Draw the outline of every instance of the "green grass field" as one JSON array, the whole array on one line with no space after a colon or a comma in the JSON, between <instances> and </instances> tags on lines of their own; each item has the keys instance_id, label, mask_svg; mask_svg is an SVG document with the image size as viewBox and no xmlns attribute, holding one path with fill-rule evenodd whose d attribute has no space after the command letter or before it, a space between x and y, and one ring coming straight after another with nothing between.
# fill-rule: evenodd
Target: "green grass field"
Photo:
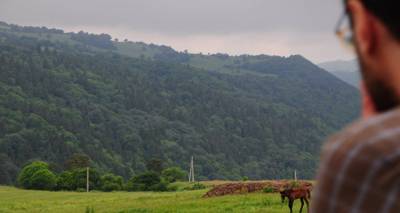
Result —
<instances>
[{"instance_id":1,"label":"green grass field","mask_svg":"<svg viewBox=\"0 0 400 213\"><path fill-rule=\"evenodd\" d=\"M215 198L202 198L202 196L207 190L173 192L112 192L108 193L102 192L92 192L88 193L72 192L57 192L37 191L23 190L11 187L0 186L0 212L85 212L88 207L94 209L94 212L119 212L124 213L147 212L269 212L273 213L288 212L287 204L282 205L278 194L255 193L242 195L227 196ZM297 213L301 202L297 201L295 204L295 211Z\"/></svg>"}]
</instances>

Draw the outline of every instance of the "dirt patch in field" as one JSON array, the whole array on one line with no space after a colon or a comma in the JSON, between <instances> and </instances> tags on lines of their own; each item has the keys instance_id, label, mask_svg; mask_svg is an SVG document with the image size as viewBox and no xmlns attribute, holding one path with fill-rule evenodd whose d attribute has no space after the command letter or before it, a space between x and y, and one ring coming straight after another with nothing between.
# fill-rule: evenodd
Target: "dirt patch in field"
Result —
<instances>
[{"instance_id":1,"label":"dirt patch in field","mask_svg":"<svg viewBox=\"0 0 400 213\"><path fill-rule=\"evenodd\" d=\"M269 192L278 192L282 189L287 188L307 188L312 189L312 183L305 181L300 181L296 182L283 180L281 181L271 181L249 182L239 182L229 183L218 185L214 187L203 196L203 197L207 198L212 197L222 196L226 195L243 194L262 191L267 188Z\"/></svg>"}]
</instances>

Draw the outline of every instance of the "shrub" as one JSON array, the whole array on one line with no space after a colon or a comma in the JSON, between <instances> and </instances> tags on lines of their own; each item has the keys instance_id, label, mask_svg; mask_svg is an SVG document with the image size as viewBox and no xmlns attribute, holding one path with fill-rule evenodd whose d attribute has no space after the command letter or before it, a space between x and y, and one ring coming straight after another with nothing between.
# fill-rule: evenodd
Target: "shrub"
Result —
<instances>
[{"instance_id":1,"label":"shrub","mask_svg":"<svg viewBox=\"0 0 400 213\"><path fill-rule=\"evenodd\" d=\"M32 189L47 190L54 190L57 184L57 179L56 175L49 170L47 169L42 169L37 171L32 175L30 182L31 182L31 187Z\"/></svg>"},{"instance_id":2,"label":"shrub","mask_svg":"<svg viewBox=\"0 0 400 213\"><path fill-rule=\"evenodd\" d=\"M77 169L72 171L73 178L74 184L74 190L78 188L84 188L86 189L87 174L87 170L85 169ZM94 169L90 169L89 172L89 184L90 190L96 190L101 188L101 182L99 173Z\"/></svg>"},{"instance_id":3,"label":"shrub","mask_svg":"<svg viewBox=\"0 0 400 213\"><path fill-rule=\"evenodd\" d=\"M274 188L270 187L265 187L263 190L264 193L274 193L275 192Z\"/></svg>"},{"instance_id":4,"label":"shrub","mask_svg":"<svg viewBox=\"0 0 400 213\"><path fill-rule=\"evenodd\" d=\"M171 185L171 184L167 186L167 191L171 192L178 191L179 188L178 185Z\"/></svg>"},{"instance_id":5,"label":"shrub","mask_svg":"<svg viewBox=\"0 0 400 213\"><path fill-rule=\"evenodd\" d=\"M177 167L170 167L172 168L168 168L162 171L162 175L161 175L166 181L170 183L175 182L179 180L183 180L186 176L186 174L181 168Z\"/></svg>"},{"instance_id":6,"label":"shrub","mask_svg":"<svg viewBox=\"0 0 400 213\"><path fill-rule=\"evenodd\" d=\"M161 180L163 181L161 181L158 183L154 185L149 188L151 192L152 191L157 191L161 192L164 191L168 191L168 185L169 183L165 181Z\"/></svg>"},{"instance_id":7,"label":"shrub","mask_svg":"<svg viewBox=\"0 0 400 213\"><path fill-rule=\"evenodd\" d=\"M133 177L128 181L127 188L128 191L165 191L168 184L164 182L162 184L160 176L157 173L153 172L147 172Z\"/></svg>"},{"instance_id":8,"label":"shrub","mask_svg":"<svg viewBox=\"0 0 400 213\"><path fill-rule=\"evenodd\" d=\"M70 171L64 171L58 176L57 185L57 190L75 190L76 188L76 184L75 182L73 173Z\"/></svg>"},{"instance_id":9,"label":"shrub","mask_svg":"<svg viewBox=\"0 0 400 213\"><path fill-rule=\"evenodd\" d=\"M104 183L101 188L101 190L105 192L118 191L122 189L123 188L119 185L115 183L113 183L107 182L109 183Z\"/></svg>"},{"instance_id":10,"label":"shrub","mask_svg":"<svg viewBox=\"0 0 400 213\"><path fill-rule=\"evenodd\" d=\"M56 189L59 190L76 190L81 189L86 192L87 170L85 169L74 169L76 170L62 172L58 177L57 181L57 185ZM102 189L102 184L100 176L96 169L90 169L89 172L89 184L90 190L93 190Z\"/></svg>"},{"instance_id":11,"label":"shrub","mask_svg":"<svg viewBox=\"0 0 400 213\"><path fill-rule=\"evenodd\" d=\"M40 161L35 161L30 164L26 165L21 171L19 174L18 179L18 184L20 187L28 189L31 188L31 184L30 180L34 173L39 170L44 169L48 169L48 164L44 162Z\"/></svg>"},{"instance_id":12,"label":"shrub","mask_svg":"<svg viewBox=\"0 0 400 213\"><path fill-rule=\"evenodd\" d=\"M199 183L195 183L190 189L191 190L199 190L204 189L207 187L203 184Z\"/></svg>"},{"instance_id":13,"label":"shrub","mask_svg":"<svg viewBox=\"0 0 400 213\"><path fill-rule=\"evenodd\" d=\"M87 191L86 188L78 188L77 187L76 192L86 192Z\"/></svg>"},{"instance_id":14,"label":"shrub","mask_svg":"<svg viewBox=\"0 0 400 213\"><path fill-rule=\"evenodd\" d=\"M57 177L47 168L49 168L48 164L44 162L40 161L36 161L29 164L23 168L18 177L18 185L23 188L30 189L49 190L54 189L55 185L56 187Z\"/></svg>"},{"instance_id":15,"label":"shrub","mask_svg":"<svg viewBox=\"0 0 400 213\"><path fill-rule=\"evenodd\" d=\"M112 174L106 174L101 177L101 190L109 192L110 191L115 191L122 190L123 186L123 178L120 176L119 176Z\"/></svg>"},{"instance_id":16,"label":"shrub","mask_svg":"<svg viewBox=\"0 0 400 213\"><path fill-rule=\"evenodd\" d=\"M248 181L250 179L246 176L244 176L243 178L242 176L242 181Z\"/></svg>"}]
</instances>

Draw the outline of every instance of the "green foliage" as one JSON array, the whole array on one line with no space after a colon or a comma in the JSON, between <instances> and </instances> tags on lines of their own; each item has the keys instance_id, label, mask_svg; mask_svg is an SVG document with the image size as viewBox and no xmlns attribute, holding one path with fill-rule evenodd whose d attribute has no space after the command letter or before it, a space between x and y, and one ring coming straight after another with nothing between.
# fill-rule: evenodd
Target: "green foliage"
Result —
<instances>
[{"instance_id":1,"label":"green foliage","mask_svg":"<svg viewBox=\"0 0 400 213\"><path fill-rule=\"evenodd\" d=\"M179 190L179 186L177 185L169 184L167 187L166 191L170 192L174 192Z\"/></svg>"},{"instance_id":2,"label":"green foliage","mask_svg":"<svg viewBox=\"0 0 400 213\"><path fill-rule=\"evenodd\" d=\"M18 173L18 168L7 155L3 154L0 154L0 183L3 184L13 184L16 182L16 178Z\"/></svg>"},{"instance_id":3,"label":"green foliage","mask_svg":"<svg viewBox=\"0 0 400 213\"><path fill-rule=\"evenodd\" d=\"M127 184L127 190L130 191L166 191L168 183L167 184L164 180L163 182L160 177L157 173L153 172L145 172L145 173L135 176L130 179Z\"/></svg>"},{"instance_id":4,"label":"green foliage","mask_svg":"<svg viewBox=\"0 0 400 213\"><path fill-rule=\"evenodd\" d=\"M87 192L86 188L78 188L77 187L76 192Z\"/></svg>"},{"instance_id":5,"label":"green foliage","mask_svg":"<svg viewBox=\"0 0 400 213\"><path fill-rule=\"evenodd\" d=\"M57 189L60 190L74 190L76 189L76 185L74 176L73 172L69 171L64 171L58 176L57 183Z\"/></svg>"},{"instance_id":6,"label":"green foliage","mask_svg":"<svg viewBox=\"0 0 400 213\"><path fill-rule=\"evenodd\" d=\"M57 176L49 170L47 169L42 169L37 171L36 171L30 179L31 189L49 190L53 190L56 187L57 183Z\"/></svg>"},{"instance_id":7,"label":"green foliage","mask_svg":"<svg viewBox=\"0 0 400 213\"><path fill-rule=\"evenodd\" d=\"M144 190L147 191L159 191L161 192L166 191L167 191L171 188L168 188L169 184L169 183L163 180L160 181L160 182L151 186L150 186L148 190Z\"/></svg>"},{"instance_id":8,"label":"green foliage","mask_svg":"<svg viewBox=\"0 0 400 213\"><path fill-rule=\"evenodd\" d=\"M18 179L18 183L20 187L27 189L31 189L50 190L54 189L57 183L57 178L48 168L48 164L44 162L40 161L36 161L29 164L23 168L19 175Z\"/></svg>"},{"instance_id":9,"label":"green foliage","mask_svg":"<svg viewBox=\"0 0 400 213\"><path fill-rule=\"evenodd\" d=\"M43 169L48 169L48 164L44 162L40 161L35 161L25 166L20 173L18 177L18 185L23 188L29 189L32 187L31 180L31 179L35 172L39 171Z\"/></svg>"},{"instance_id":10,"label":"green foliage","mask_svg":"<svg viewBox=\"0 0 400 213\"><path fill-rule=\"evenodd\" d=\"M199 190L204 189L207 187L203 184L198 182L199 183L195 183L192 187L192 190Z\"/></svg>"},{"instance_id":11,"label":"green foliage","mask_svg":"<svg viewBox=\"0 0 400 213\"><path fill-rule=\"evenodd\" d=\"M181 181L185 179L186 175L186 174L181 168L177 167L171 167L162 171L162 173L161 177L165 180L170 183L178 181Z\"/></svg>"},{"instance_id":12,"label":"green foliage","mask_svg":"<svg viewBox=\"0 0 400 213\"><path fill-rule=\"evenodd\" d=\"M188 191L193 190L200 190L208 188L203 184L199 182L197 182L193 184L184 188L184 190L190 190Z\"/></svg>"},{"instance_id":13,"label":"green foliage","mask_svg":"<svg viewBox=\"0 0 400 213\"><path fill-rule=\"evenodd\" d=\"M71 38L73 40L81 42L85 44L100 48L108 49L112 49L114 48L113 44L111 40L111 36L107 34L104 34L98 35L86 33L82 31L81 31L77 33L72 33Z\"/></svg>"},{"instance_id":14,"label":"green foliage","mask_svg":"<svg viewBox=\"0 0 400 213\"><path fill-rule=\"evenodd\" d=\"M73 189L76 190L74 189L84 188L86 192L87 172L87 170L85 169L77 169L72 171L73 181L74 179L74 185ZM102 186L99 172L96 169L90 168L89 173L89 184L90 190L100 190Z\"/></svg>"},{"instance_id":15,"label":"green foliage","mask_svg":"<svg viewBox=\"0 0 400 213\"><path fill-rule=\"evenodd\" d=\"M84 168L89 167L90 163L90 157L85 154L74 154L66 161L65 165L68 170L71 170Z\"/></svg>"},{"instance_id":16,"label":"green foliage","mask_svg":"<svg viewBox=\"0 0 400 213\"><path fill-rule=\"evenodd\" d=\"M106 174L101 177L101 190L109 192L110 191L118 191L123 189L123 179L121 176L117 176L113 174Z\"/></svg>"},{"instance_id":17,"label":"green foliage","mask_svg":"<svg viewBox=\"0 0 400 213\"><path fill-rule=\"evenodd\" d=\"M272 193L276 192L274 188L272 187L265 187L263 190L264 193Z\"/></svg>"},{"instance_id":18,"label":"green foliage","mask_svg":"<svg viewBox=\"0 0 400 213\"><path fill-rule=\"evenodd\" d=\"M87 173L86 167L81 169L77 169L69 171L65 171L60 174L57 179L57 190L72 190L79 191L79 189L83 189L83 191L86 191ZM96 169L90 168L89 171L89 184L90 190L102 190L104 186L102 178L99 173ZM104 183L108 184L106 188L110 188L113 182L118 183L118 190L122 189L122 182L122 178L118 176L110 175L104 175Z\"/></svg>"},{"instance_id":19,"label":"green foliage","mask_svg":"<svg viewBox=\"0 0 400 213\"><path fill-rule=\"evenodd\" d=\"M243 176L242 179L242 181L248 181L250 179L246 176Z\"/></svg>"},{"instance_id":20,"label":"green foliage","mask_svg":"<svg viewBox=\"0 0 400 213\"><path fill-rule=\"evenodd\" d=\"M196 156L195 165L196 177L203 179L240 179L244 176L254 179L289 178L293 170L297 169L301 178L313 178L321 143L327 136L358 116L358 91L330 75L300 56L285 57L259 56L195 55L177 52L167 47L126 42L113 42L118 49L111 48L108 37L104 36L99 41L91 35L81 33L81 38L55 30L44 28L26 28L5 24L0 30L0 151L4 158L0 165L5 171L0 174L0 183L7 183L16 178L15 168L20 168L30 159L41 159L62 167L74 153L83 153L90 157L92 164L102 170L126 177L146 171L146 167L160 174L163 166L175 165L186 168L191 155ZM162 166L149 166L147 159L158 158ZM85 187L80 182L78 187ZM50 39L45 34L51 34Z\"/></svg>"},{"instance_id":21,"label":"green foliage","mask_svg":"<svg viewBox=\"0 0 400 213\"><path fill-rule=\"evenodd\" d=\"M146 162L146 167L148 171L150 171L154 172L158 174L161 174L164 168L162 160L158 159L152 159Z\"/></svg>"}]
</instances>

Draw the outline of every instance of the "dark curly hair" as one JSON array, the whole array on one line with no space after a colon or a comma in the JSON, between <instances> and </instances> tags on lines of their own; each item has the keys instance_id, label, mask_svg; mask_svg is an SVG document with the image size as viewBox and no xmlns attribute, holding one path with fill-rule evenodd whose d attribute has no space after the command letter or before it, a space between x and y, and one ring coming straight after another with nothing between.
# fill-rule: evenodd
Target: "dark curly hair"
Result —
<instances>
[{"instance_id":1,"label":"dark curly hair","mask_svg":"<svg viewBox=\"0 0 400 213\"><path fill-rule=\"evenodd\" d=\"M366 8L369 11L382 21L388 29L394 36L398 40L400 40L400 0L360 0ZM346 4L348 0L344 0L345 5Z\"/></svg>"}]
</instances>

